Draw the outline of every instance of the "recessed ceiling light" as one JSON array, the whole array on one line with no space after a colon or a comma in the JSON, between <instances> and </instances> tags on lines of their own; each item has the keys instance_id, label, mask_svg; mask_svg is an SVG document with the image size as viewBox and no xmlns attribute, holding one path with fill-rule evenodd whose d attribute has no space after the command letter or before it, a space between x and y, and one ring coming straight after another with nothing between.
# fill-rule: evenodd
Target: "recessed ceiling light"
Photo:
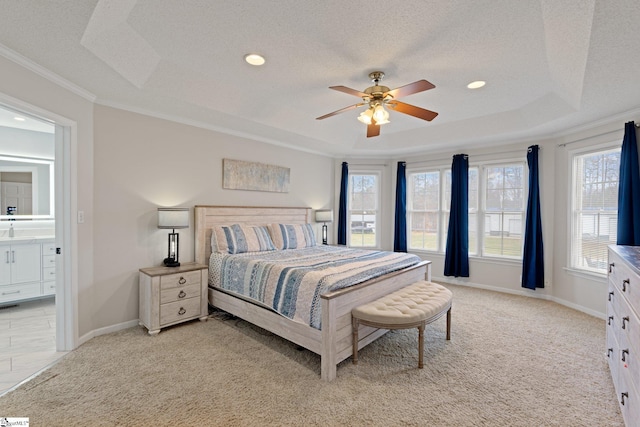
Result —
<instances>
[{"instance_id":1,"label":"recessed ceiling light","mask_svg":"<svg viewBox=\"0 0 640 427\"><path fill-rule=\"evenodd\" d=\"M483 87L486 83L485 81L477 80L479 81L474 81L468 84L467 87L470 89L477 89Z\"/></svg>"},{"instance_id":2,"label":"recessed ceiling light","mask_svg":"<svg viewBox=\"0 0 640 427\"><path fill-rule=\"evenodd\" d=\"M16 117L18 116L14 117L14 120L19 121L25 121L25 118L21 117Z\"/></svg>"},{"instance_id":3,"label":"recessed ceiling light","mask_svg":"<svg viewBox=\"0 0 640 427\"><path fill-rule=\"evenodd\" d=\"M263 65L265 62L265 58L262 56L258 54L246 54L244 58L246 62L252 65L257 66Z\"/></svg>"}]
</instances>

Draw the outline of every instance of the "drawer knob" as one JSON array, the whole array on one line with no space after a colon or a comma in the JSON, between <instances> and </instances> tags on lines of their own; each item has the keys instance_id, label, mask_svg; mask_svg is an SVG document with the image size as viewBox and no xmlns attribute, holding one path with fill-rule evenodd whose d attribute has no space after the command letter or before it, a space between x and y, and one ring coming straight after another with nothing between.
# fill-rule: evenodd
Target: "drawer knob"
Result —
<instances>
[{"instance_id":1,"label":"drawer knob","mask_svg":"<svg viewBox=\"0 0 640 427\"><path fill-rule=\"evenodd\" d=\"M186 310L182 307L180 307L178 314L180 315L184 315L186 312Z\"/></svg>"},{"instance_id":2,"label":"drawer knob","mask_svg":"<svg viewBox=\"0 0 640 427\"><path fill-rule=\"evenodd\" d=\"M613 272L612 271L612 269L615 265L615 263L610 263L609 266L609 273Z\"/></svg>"},{"instance_id":3,"label":"drawer knob","mask_svg":"<svg viewBox=\"0 0 640 427\"><path fill-rule=\"evenodd\" d=\"M182 290L181 289L178 295L178 298L182 298L186 297L186 293Z\"/></svg>"},{"instance_id":4,"label":"drawer knob","mask_svg":"<svg viewBox=\"0 0 640 427\"><path fill-rule=\"evenodd\" d=\"M608 319L608 324L610 327L612 320L613 322L613 316L609 316Z\"/></svg>"},{"instance_id":5,"label":"drawer knob","mask_svg":"<svg viewBox=\"0 0 640 427\"><path fill-rule=\"evenodd\" d=\"M607 357L610 358L613 352L613 348L609 348L607 351Z\"/></svg>"},{"instance_id":6,"label":"drawer knob","mask_svg":"<svg viewBox=\"0 0 640 427\"><path fill-rule=\"evenodd\" d=\"M628 279L624 279L622 283L623 287L622 289L624 293L625 291L626 293L626 287L630 282L630 280Z\"/></svg>"},{"instance_id":7,"label":"drawer knob","mask_svg":"<svg viewBox=\"0 0 640 427\"><path fill-rule=\"evenodd\" d=\"M608 297L608 301L612 301L612 296L613 298L614 293L612 290L610 293L609 291Z\"/></svg>"},{"instance_id":8,"label":"drawer knob","mask_svg":"<svg viewBox=\"0 0 640 427\"><path fill-rule=\"evenodd\" d=\"M621 393L621 399L620 403L623 405L625 405L625 398L629 399L628 398L628 392L625 392Z\"/></svg>"},{"instance_id":9,"label":"drawer knob","mask_svg":"<svg viewBox=\"0 0 640 427\"><path fill-rule=\"evenodd\" d=\"M626 322L630 321L629 320L629 316L625 316L624 318L623 316L622 323L622 329L626 329Z\"/></svg>"},{"instance_id":10,"label":"drawer knob","mask_svg":"<svg viewBox=\"0 0 640 427\"><path fill-rule=\"evenodd\" d=\"M186 283L186 279L185 278L181 276L178 282L180 284L184 284Z\"/></svg>"},{"instance_id":11,"label":"drawer knob","mask_svg":"<svg viewBox=\"0 0 640 427\"><path fill-rule=\"evenodd\" d=\"M620 359L624 362L626 362L626 357L629 353L629 350L627 349L623 350L622 351L622 359Z\"/></svg>"}]
</instances>

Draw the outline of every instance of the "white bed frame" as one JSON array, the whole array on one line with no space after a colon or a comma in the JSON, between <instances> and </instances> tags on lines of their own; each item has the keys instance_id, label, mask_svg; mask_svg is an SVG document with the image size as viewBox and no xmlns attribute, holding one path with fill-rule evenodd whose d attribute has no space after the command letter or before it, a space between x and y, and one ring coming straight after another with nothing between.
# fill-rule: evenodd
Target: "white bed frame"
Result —
<instances>
[{"instance_id":1,"label":"white bed frame","mask_svg":"<svg viewBox=\"0 0 640 427\"><path fill-rule=\"evenodd\" d=\"M234 315L299 345L321 356L321 379L329 381L335 379L338 363L351 356L353 351L351 310L355 307L374 300L416 281L431 280L430 261L423 261L418 264L354 286L322 295L322 331L291 320L269 309L221 290L209 288L208 298L211 305ZM244 224L264 225L272 223L283 223L294 224L309 223L311 218L311 208L283 207L243 207L195 206L195 258L196 262L208 265L211 252L211 228L217 225ZM358 349L362 348L384 334L387 330L363 326L359 330Z\"/></svg>"}]
</instances>

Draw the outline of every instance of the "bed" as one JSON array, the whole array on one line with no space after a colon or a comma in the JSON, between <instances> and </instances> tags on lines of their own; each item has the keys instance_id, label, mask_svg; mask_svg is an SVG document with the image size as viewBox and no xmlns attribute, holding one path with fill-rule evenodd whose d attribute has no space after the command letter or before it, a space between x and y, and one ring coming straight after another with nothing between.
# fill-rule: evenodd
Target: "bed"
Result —
<instances>
[{"instance_id":1,"label":"bed","mask_svg":"<svg viewBox=\"0 0 640 427\"><path fill-rule=\"evenodd\" d=\"M335 379L338 363L352 355L351 308L376 299L418 280L430 280L430 261L420 261L415 264L351 286L322 293L319 297L320 329L307 323L284 316L267 305L232 291L209 285L208 294L209 304L245 320L301 346L321 356L321 379L329 381ZM198 263L209 265L212 253L211 246L212 231L222 225L239 224L259 226L265 226L269 224L310 224L311 209L302 207L247 207L195 206L195 258ZM388 331L364 326L359 329L359 339L358 348L362 348L381 336Z\"/></svg>"}]
</instances>

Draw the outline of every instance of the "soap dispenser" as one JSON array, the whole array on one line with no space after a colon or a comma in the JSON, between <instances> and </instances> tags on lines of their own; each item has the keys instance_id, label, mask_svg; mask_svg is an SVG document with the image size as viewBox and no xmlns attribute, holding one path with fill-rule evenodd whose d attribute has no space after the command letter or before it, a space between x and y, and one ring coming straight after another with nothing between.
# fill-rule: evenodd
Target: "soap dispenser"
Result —
<instances>
[{"instance_id":1,"label":"soap dispenser","mask_svg":"<svg viewBox=\"0 0 640 427\"><path fill-rule=\"evenodd\" d=\"M14 231L13 224L10 224L9 233L9 237L13 238L14 236Z\"/></svg>"}]
</instances>

